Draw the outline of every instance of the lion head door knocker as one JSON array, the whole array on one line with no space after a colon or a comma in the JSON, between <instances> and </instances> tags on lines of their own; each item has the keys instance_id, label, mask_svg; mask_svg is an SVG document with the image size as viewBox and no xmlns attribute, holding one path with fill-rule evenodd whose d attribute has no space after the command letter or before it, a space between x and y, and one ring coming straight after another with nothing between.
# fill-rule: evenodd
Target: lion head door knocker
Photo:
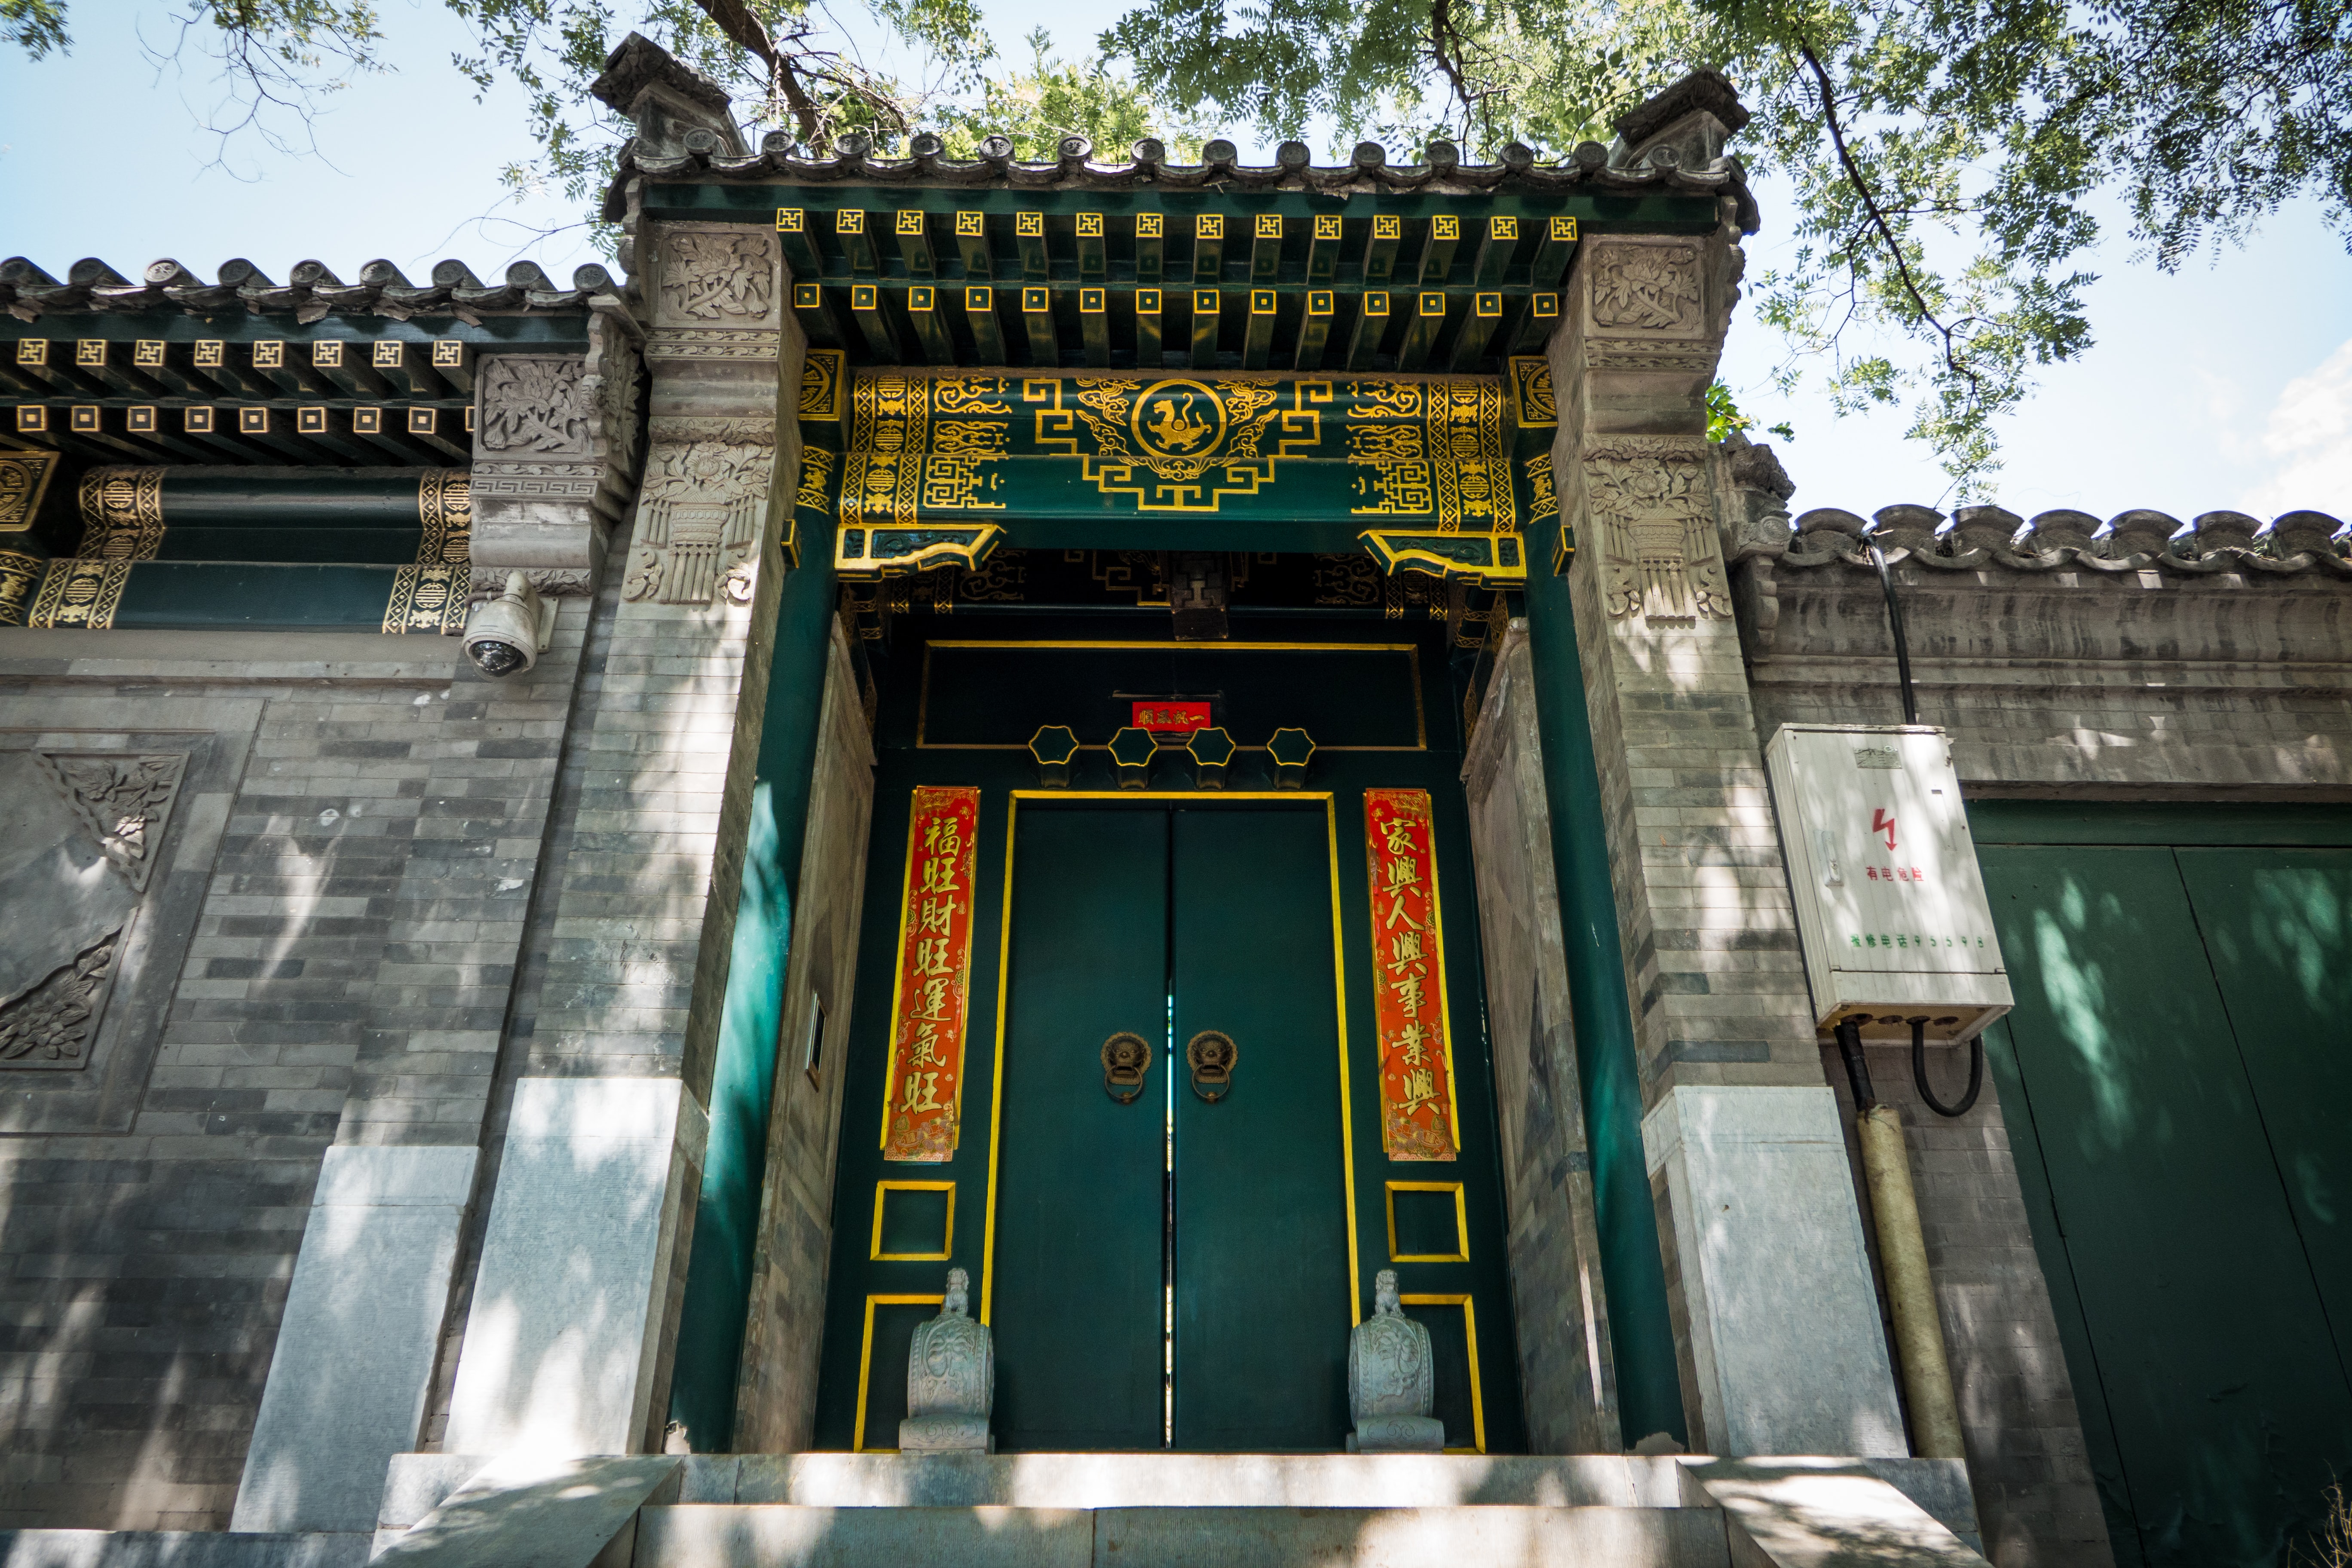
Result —
<instances>
[{"instance_id":1,"label":"lion head door knocker","mask_svg":"<svg viewBox=\"0 0 2352 1568\"><path fill-rule=\"evenodd\" d=\"M1194 1092L1205 1101L1215 1102L1231 1091L1233 1073L1237 1060L1237 1047L1229 1036L1211 1029L1195 1035L1185 1047Z\"/></svg>"},{"instance_id":2,"label":"lion head door knocker","mask_svg":"<svg viewBox=\"0 0 2352 1568\"><path fill-rule=\"evenodd\" d=\"M1106 1038L1101 1049L1105 1090L1117 1103L1128 1104L1141 1095L1152 1057L1150 1045L1137 1034L1121 1032Z\"/></svg>"}]
</instances>

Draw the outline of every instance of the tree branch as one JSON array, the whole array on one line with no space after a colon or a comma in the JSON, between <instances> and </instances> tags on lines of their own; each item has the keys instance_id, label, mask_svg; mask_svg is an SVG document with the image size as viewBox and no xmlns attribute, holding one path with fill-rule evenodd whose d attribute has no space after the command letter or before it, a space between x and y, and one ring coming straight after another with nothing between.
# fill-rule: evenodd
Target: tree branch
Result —
<instances>
[{"instance_id":1,"label":"tree branch","mask_svg":"<svg viewBox=\"0 0 2352 1568\"><path fill-rule=\"evenodd\" d=\"M1842 168L1864 205L1873 226L1886 247L1902 284L1921 318L1941 335L1948 368L1969 382L1972 396L1981 388L1979 377L1958 355L1954 330L1945 325L1926 300L1910 269L1900 241L1848 147L1838 115L1833 87L1821 60L1809 44L1800 42L1799 52L1815 78L1825 122Z\"/></svg>"}]
</instances>

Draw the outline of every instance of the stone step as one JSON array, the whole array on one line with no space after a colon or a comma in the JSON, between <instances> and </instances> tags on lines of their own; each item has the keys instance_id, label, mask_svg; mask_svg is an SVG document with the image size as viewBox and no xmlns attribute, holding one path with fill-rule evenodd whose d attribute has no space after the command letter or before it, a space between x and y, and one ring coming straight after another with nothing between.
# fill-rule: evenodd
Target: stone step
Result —
<instances>
[{"instance_id":1,"label":"stone step","mask_svg":"<svg viewBox=\"0 0 2352 1568\"><path fill-rule=\"evenodd\" d=\"M844 1507L779 1504L683 1504L646 1508L638 1514L631 1568L901 1568L935 1563L961 1568L1459 1568L1489 1563L1583 1565L1604 1568L1731 1568L1724 1513L1705 1508L1484 1505L1400 1508L1190 1507Z\"/></svg>"},{"instance_id":2,"label":"stone step","mask_svg":"<svg viewBox=\"0 0 2352 1568\"><path fill-rule=\"evenodd\" d=\"M704 1503L1084 1509L1202 1506L1363 1509L1502 1504L1546 1507L1678 1507L1685 1503L1675 1458L1632 1456L1528 1457L1454 1455L1215 1454L1137 1452L932 1455L912 1461L893 1454L813 1454L686 1457L677 1502Z\"/></svg>"}]
</instances>

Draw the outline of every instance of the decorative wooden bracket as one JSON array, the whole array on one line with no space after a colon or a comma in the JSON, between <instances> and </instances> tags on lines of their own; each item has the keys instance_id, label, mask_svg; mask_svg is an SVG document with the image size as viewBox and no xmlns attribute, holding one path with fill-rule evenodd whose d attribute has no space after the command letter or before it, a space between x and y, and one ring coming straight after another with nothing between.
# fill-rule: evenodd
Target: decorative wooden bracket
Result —
<instances>
[{"instance_id":1,"label":"decorative wooden bracket","mask_svg":"<svg viewBox=\"0 0 2352 1568\"><path fill-rule=\"evenodd\" d=\"M1525 586L1527 573L1524 542L1516 534L1468 533L1431 533L1375 530L1360 533L1360 540L1387 573L1411 569L1453 582L1486 588L1517 588Z\"/></svg>"},{"instance_id":2,"label":"decorative wooden bracket","mask_svg":"<svg viewBox=\"0 0 2352 1568\"><path fill-rule=\"evenodd\" d=\"M1003 540L1005 531L998 524L983 523L966 526L875 526L843 528L837 533L835 562L835 575L847 580L867 580L915 574L951 563L973 569L982 565Z\"/></svg>"}]
</instances>

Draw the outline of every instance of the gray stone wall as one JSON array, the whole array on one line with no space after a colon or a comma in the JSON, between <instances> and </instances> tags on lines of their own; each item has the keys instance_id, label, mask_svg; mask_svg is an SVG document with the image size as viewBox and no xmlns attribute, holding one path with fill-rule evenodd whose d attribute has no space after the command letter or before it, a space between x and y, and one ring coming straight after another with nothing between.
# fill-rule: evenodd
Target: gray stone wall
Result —
<instances>
[{"instance_id":1,"label":"gray stone wall","mask_svg":"<svg viewBox=\"0 0 2352 1568\"><path fill-rule=\"evenodd\" d=\"M537 671L495 685L475 675L452 640L340 635L0 632L0 695L9 729L34 728L81 747L131 731L198 733L236 762L221 787L217 845L192 859L208 786L195 780L175 810L152 896L202 895L163 1009L143 1021L153 1047L122 1124L33 1132L0 1143L0 1255L8 1258L0 1401L0 1523L220 1530L229 1520L322 1156L331 1143L473 1144L478 1138L585 622L584 605L567 605ZM0 1091L20 1104L74 1092L56 1072L0 1074Z\"/></svg>"}]
</instances>

